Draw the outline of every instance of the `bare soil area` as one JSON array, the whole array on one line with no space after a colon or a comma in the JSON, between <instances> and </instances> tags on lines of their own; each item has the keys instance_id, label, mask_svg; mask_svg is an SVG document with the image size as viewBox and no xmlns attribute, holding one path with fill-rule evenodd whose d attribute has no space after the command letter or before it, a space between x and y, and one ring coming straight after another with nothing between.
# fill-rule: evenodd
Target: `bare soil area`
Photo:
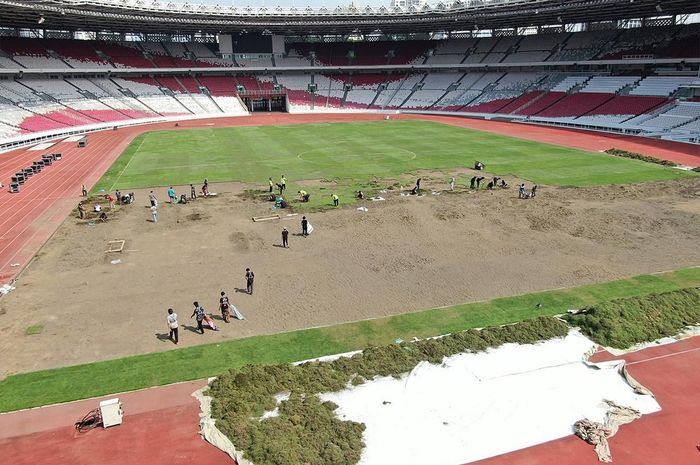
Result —
<instances>
[{"instance_id":1,"label":"bare soil area","mask_svg":"<svg viewBox=\"0 0 700 465\"><path fill-rule=\"evenodd\" d=\"M255 223L250 218L272 213L271 204L245 198L243 184L214 184L210 190L220 195L181 205L168 205L164 188L156 191L160 201L158 223L151 223L146 191L136 191L136 202L111 214L107 223L92 224L69 217L19 278L16 290L0 299L0 349L4 355L0 375L170 349L175 346L165 339L167 307L174 307L180 318L180 347L421 310L428 308L555 288L573 286L700 264L700 179L581 189L541 187L533 200L518 200L514 179L509 189L431 193L429 189L446 187L423 175L424 197L402 196L394 190L383 194L385 202L362 201L367 213L352 207L308 215L315 232L309 237L299 237L301 216L290 216L282 209L279 220ZM199 335L193 331L192 302L196 300L217 317L219 292L223 289L248 320L225 324L217 318L220 330ZM251 267L256 275L254 295L243 294L245 267ZM106 253L110 239L126 240L123 253ZM280 247L282 227L290 229L290 249ZM45 327L40 334L25 335L26 328L37 323Z\"/></svg>"}]
</instances>

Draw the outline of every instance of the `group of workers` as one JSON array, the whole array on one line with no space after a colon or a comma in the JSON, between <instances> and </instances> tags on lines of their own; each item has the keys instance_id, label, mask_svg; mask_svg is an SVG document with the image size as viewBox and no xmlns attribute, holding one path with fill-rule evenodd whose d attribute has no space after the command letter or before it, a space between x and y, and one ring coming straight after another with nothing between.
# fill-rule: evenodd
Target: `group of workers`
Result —
<instances>
[{"instance_id":1,"label":"group of workers","mask_svg":"<svg viewBox=\"0 0 700 465\"><path fill-rule=\"evenodd\" d=\"M218 331L219 329L215 322L212 314L207 314L204 308L198 301L193 301L193 311L190 318L195 318L197 325L196 331L200 332L200 334L205 334L204 325L208 326L212 331ZM225 291L221 290L219 300L219 309L224 322L229 323L232 316L236 319L241 320L245 320L245 318L231 302ZM178 316L172 308L167 309L167 315L166 319L169 332L169 338L174 344L178 344L179 340L179 327ZM252 290L254 275L250 268L246 268L246 278L248 293L252 295Z\"/></svg>"},{"instance_id":2,"label":"group of workers","mask_svg":"<svg viewBox=\"0 0 700 465\"><path fill-rule=\"evenodd\" d=\"M280 178L279 182L275 183L272 177L268 177L268 184L269 200L276 202L275 206L278 208L286 208L287 203L282 196L287 188L287 177L283 174ZM296 192L299 196L299 201L303 203L309 203L311 194L302 188ZM339 206L339 196L334 193L330 194L332 202L335 207ZM279 194L276 198L273 193L275 186L279 192Z\"/></svg>"}]
</instances>

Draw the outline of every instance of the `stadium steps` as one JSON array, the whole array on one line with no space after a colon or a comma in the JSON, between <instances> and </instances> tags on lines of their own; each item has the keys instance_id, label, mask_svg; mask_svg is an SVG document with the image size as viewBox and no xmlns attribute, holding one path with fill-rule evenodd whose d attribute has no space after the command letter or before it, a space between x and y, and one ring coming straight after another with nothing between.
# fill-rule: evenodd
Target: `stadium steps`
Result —
<instances>
[{"instance_id":1,"label":"stadium steps","mask_svg":"<svg viewBox=\"0 0 700 465\"><path fill-rule=\"evenodd\" d=\"M207 96L210 101L221 113L225 113L210 93L206 93L205 95ZM242 106L245 108L245 105Z\"/></svg>"},{"instance_id":2,"label":"stadium steps","mask_svg":"<svg viewBox=\"0 0 700 465\"><path fill-rule=\"evenodd\" d=\"M50 116L47 114L42 114L24 105L18 103L16 106L21 109L25 111L29 112L41 118L49 120L66 127L70 127L72 126L68 124L55 118Z\"/></svg>"},{"instance_id":3,"label":"stadium steps","mask_svg":"<svg viewBox=\"0 0 700 465\"><path fill-rule=\"evenodd\" d=\"M105 53L99 50L95 49L95 54L99 57L104 61L108 63L113 67L111 68L117 68L117 67L112 59Z\"/></svg>"},{"instance_id":4,"label":"stadium steps","mask_svg":"<svg viewBox=\"0 0 700 465\"><path fill-rule=\"evenodd\" d=\"M101 102L97 96L87 91L82 89L67 79L63 78L65 82L77 90L80 94L89 99L97 101L108 107L113 110L113 108ZM106 121L97 117L86 114L83 110L73 109L73 111L80 113L85 116L96 120L100 122L104 122Z\"/></svg>"},{"instance_id":5,"label":"stadium steps","mask_svg":"<svg viewBox=\"0 0 700 465\"><path fill-rule=\"evenodd\" d=\"M430 109L435 108L435 107L441 100L447 96L450 92L449 90L445 90L445 92L434 102L425 109Z\"/></svg>"},{"instance_id":6,"label":"stadium steps","mask_svg":"<svg viewBox=\"0 0 700 465\"><path fill-rule=\"evenodd\" d=\"M123 119L133 119L134 117L117 108L114 107L103 100L103 97L97 98L95 95L95 99L103 105L116 112L122 114L125 118ZM109 95L113 97L115 96L102 86L101 86L96 82L92 79L86 78L94 85ZM70 84L77 87L72 83Z\"/></svg>"},{"instance_id":7,"label":"stadium steps","mask_svg":"<svg viewBox=\"0 0 700 465\"><path fill-rule=\"evenodd\" d=\"M155 76L154 79L159 84L161 92L165 95L174 99L186 112L190 114L194 114L194 112L192 111L177 98L177 94L171 89L163 85Z\"/></svg>"},{"instance_id":8,"label":"stadium steps","mask_svg":"<svg viewBox=\"0 0 700 465\"><path fill-rule=\"evenodd\" d=\"M107 88L100 85L97 81L92 81L96 86L100 88L107 93L107 94L119 99L123 99L122 102L129 107L132 111L143 112L144 107L150 110L148 111L154 111L150 109L144 104L128 94L129 93L134 94L126 89L124 89L115 82L110 77L109 80L115 86L122 91L116 95ZM129 99L137 100L142 107L140 108L136 105ZM154 114L159 114L158 112L154 112ZM121 114L125 112L120 111ZM129 92L125 93L124 91Z\"/></svg>"},{"instance_id":9,"label":"stadium steps","mask_svg":"<svg viewBox=\"0 0 700 465\"><path fill-rule=\"evenodd\" d=\"M208 110L203 106L201 104L197 99L192 98L192 99L200 109L204 112L208 112ZM197 84L198 88L203 88L201 87L207 88L195 77L197 76L192 76L192 77ZM188 94L190 95L192 94L188 89ZM200 89L200 93L201 95L201 91Z\"/></svg>"},{"instance_id":10,"label":"stadium steps","mask_svg":"<svg viewBox=\"0 0 700 465\"><path fill-rule=\"evenodd\" d=\"M473 45L472 47L466 50L465 51L461 60L460 59L460 64L463 64L468 58L471 53L473 53L474 47Z\"/></svg>"},{"instance_id":11,"label":"stadium steps","mask_svg":"<svg viewBox=\"0 0 700 465\"><path fill-rule=\"evenodd\" d=\"M670 100L670 101L663 103L647 112L637 116L633 116L621 122L621 123L625 123L631 120L636 118L640 118L644 117L643 119L639 119L636 123L640 124L664 113L676 106L676 100Z\"/></svg>"},{"instance_id":12,"label":"stadium steps","mask_svg":"<svg viewBox=\"0 0 700 465\"><path fill-rule=\"evenodd\" d=\"M10 60L16 64L18 69L24 69L25 67L20 63L15 60L12 55L9 54L0 49L0 57L2 57Z\"/></svg>"},{"instance_id":13,"label":"stadium steps","mask_svg":"<svg viewBox=\"0 0 700 465\"><path fill-rule=\"evenodd\" d=\"M538 101L544 97L547 93L546 91L545 91L523 103L519 106L512 110L507 114L511 115L518 114L518 112L524 110Z\"/></svg>"},{"instance_id":14,"label":"stadium steps","mask_svg":"<svg viewBox=\"0 0 700 465\"><path fill-rule=\"evenodd\" d=\"M427 74L423 74L423 76L419 82L414 85L411 89L409 95L396 107L398 108L402 108L411 98L417 90L421 90L423 86L425 80L427 76ZM407 76L405 79L409 78ZM393 95L392 98L393 100Z\"/></svg>"},{"instance_id":15,"label":"stadium steps","mask_svg":"<svg viewBox=\"0 0 700 465\"><path fill-rule=\"evenodd\" d=\"M385 79L384 83L378 86L374 97L368 106L368 108L372 108L375 104L381 93L382 91L383 93L382 87L388 85L388 80L389 76L387 75Z\"/></svg>"},{"instance_id":16,"label":"stadium steps","mask_svg":"<svg viewBox=\"0 0 700 465\"><path fill-rule=\"evenodd\" d=\"M606 53L610 49L614 48L620 38L627 30L625 29L620 29L613 39L609 41L602 44L598 49L595 54L593 54L591 59L598 59Z\"/></svg>"},{"instance_id":17,"label":"stadium steps","mask_svg":"<svg viewBox=\"0 0 700 465\"><path fill-rule=\"evenodd\" d=\"M63 63L70 69L74 69L75 67L65 60L60 54L53 50L47 47L44 47L50 57L60 60Z\"/></svg>"},{"instance_id":18,"label":"stadium steps","mask_svg":"<svg viewBox=\"0 0 700 465\"><path fill-rule=\"evenodd\" d=\"M586 87L591 79L595 76L590 76L580 83L570 88L566 93L569 94L577 93L582 89Z\"/></svg>"},{"instance_id":19,"label":"stadium steps","mask_svg":"<svg viewBox=\"0 0 700 465\"><path fill-rule=\"evenodd\" d=\"M615 94L611 94L611 96L607 99L588 111L580 115L576 116L576 118L578 118L591 115L591 114L595 115L597 110L612 101L616 96Z\"/></svg>"},{"instance_id":20,"label":"stadium steps","mask_svg":"<svg viewBox=\"0 0 700 465\"><path fill-rule=\"evenodd\" d=\"M625 96L629 95L632 90L639 85L639 84L643 78L641 78L636 81L635 82L625 86L616 93L621 96Z\"/></svg>"},{"instance_id":21,"label":"stadium steps","mask_svg":"<svg viewBox=\"0 0 700 465\"><path fill-rule=\"evenodd\" d=\"M73 118L80 121L85 124L92 124L101 123L105 121L99 119L84 113L79 110L76 110L70 107L59 101L57 103L64 107L66 112Z\"/></svg>"},{"instance_id":22,"label":"stadium steps","mask_svg":"<svg viewBox=\"0 0 700 465\"><path fill-rule=\"evenodd\" d=\"M432 108L438 107L439 108L446 106L442 104L442 100L452 91L446 90L445 94L438 99L431 107ZM463 80L470 74L468 73L463 73L461 77L454 83L456 87L453 91L458 91L457 87L458 87ZM465 55L464 60L466 60L469 55L470 51L464 53ZM469 90L471 87L470 85L469 88L464 91ZM473 46L470 50L474 50ZM463 91L462 95L465 93Z\"/></svg>"},{"instance_id":23,"label":"stadium steps","mask_svg":"<svg viewBox=\"0 0 700 465\"><path fill-rule=\"evenodd\" d=\"M125 89L120 86L111 78L110 79L114 85L120 88L124 96L135 100L149 111L157 115L163 116L161 113L155 110L147 104L140 99L139 96L129 89ZM133 108L136 110L143 111L143 109ZM130 106L132 106L131 102L126 103Z\"/></svg>"}]
</instances>

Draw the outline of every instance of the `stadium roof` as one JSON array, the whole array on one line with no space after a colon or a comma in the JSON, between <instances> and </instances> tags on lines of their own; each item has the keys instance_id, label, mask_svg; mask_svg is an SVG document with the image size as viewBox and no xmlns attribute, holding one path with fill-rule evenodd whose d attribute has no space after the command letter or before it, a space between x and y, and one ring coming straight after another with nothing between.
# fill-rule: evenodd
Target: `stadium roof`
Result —
<instances>
[{"instance_id":1,"label":"stadium roof","mask_svg":"<svg viewBox=\"0 0 700 465\"><path fill-rule=\"evenodd\" d=\"M221 33L258 32L290 35L309 34L334 34L383 32L388 33L400 33L492 29L627 19L693 13L700 10L698 0L458 0L420 8L352 7L328 9L265 7L260 8L218 6L145 0L0 0L2 15L0 26L68 30L153 33Z\"/></svg>"}]
</instances>

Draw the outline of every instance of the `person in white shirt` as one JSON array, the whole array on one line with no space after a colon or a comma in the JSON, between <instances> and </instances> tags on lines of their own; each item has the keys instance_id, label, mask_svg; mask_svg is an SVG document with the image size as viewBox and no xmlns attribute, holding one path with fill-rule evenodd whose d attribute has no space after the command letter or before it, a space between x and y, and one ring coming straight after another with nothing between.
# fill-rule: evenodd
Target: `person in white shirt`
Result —
<instances>
[{"instance_id":1,"label":"person in white shirt","mask_svg":"<svg viewBox=\"0 0 700 465\"><path fill-rule=\"evenodd\" d=\"M177 319L177 315L172 308L169 308L168 311L167 321L169 330L169 338L176 344L178 344L178 327L179 327Z\"/></svg>"},{"instance_id":2,"label":"person in white shirt","mask_svg":"<svg viewBox=\"0 0 700 465\"><path fill-rule=\"evenodd\" d=\"M156 206L152 206L150 209L151 211L152 221L153 223L157 223L158 214Z\"/></svg>"}]
</instances>

